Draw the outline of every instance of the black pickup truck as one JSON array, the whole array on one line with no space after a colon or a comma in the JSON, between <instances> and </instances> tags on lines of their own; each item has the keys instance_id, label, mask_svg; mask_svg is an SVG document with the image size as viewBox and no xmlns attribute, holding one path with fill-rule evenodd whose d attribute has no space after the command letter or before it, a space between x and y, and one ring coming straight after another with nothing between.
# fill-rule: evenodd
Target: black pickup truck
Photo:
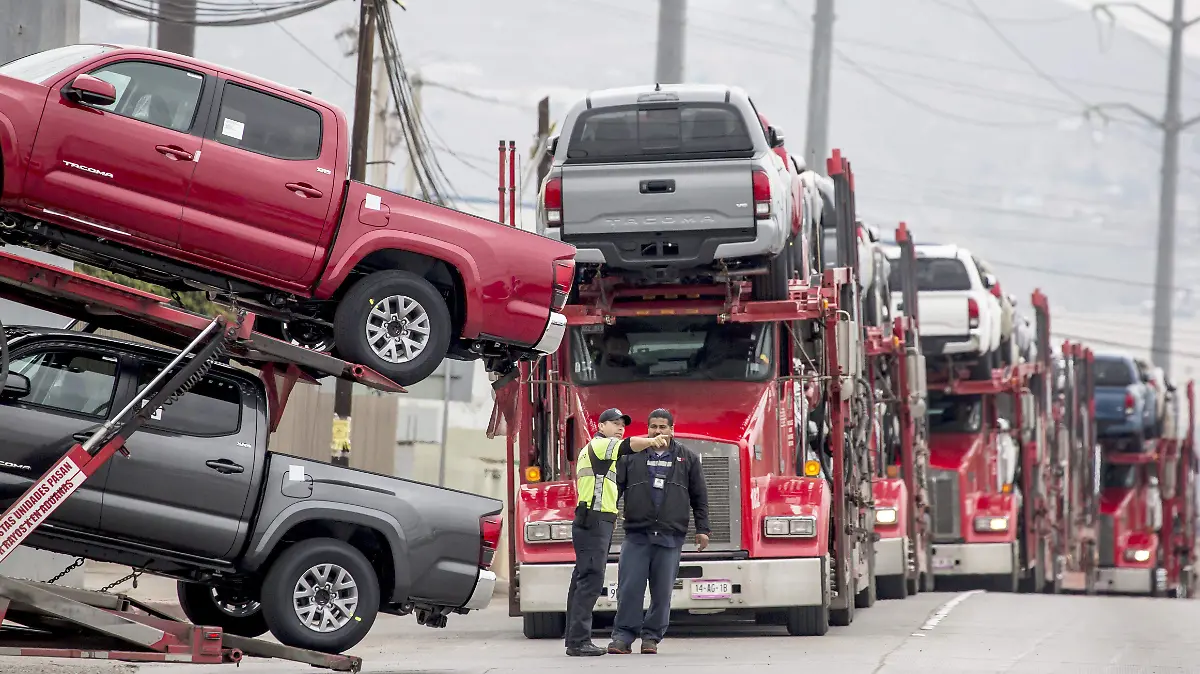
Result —
<instances>
[{"instance_id":1,"label":"black pickup truck","mask_svg":"<svg viewBox=\"0 0 1200 674\"><path fill-rule=\"evenodd\" d=\"M179 580L179 604L190 620L253 638L269 631L284 644L334 653L351 648L367 634L379 612L414 615L421 624L444 628L448 615L487 607L497 578L490 569L501 531L501 502L485 497L268 451L268 399L261 379L246 371L219 363L186 393L153 413L149 422L125 444L131 456L115 455L26 540L31 547L127 566ZM174 354L155 347L78 332L37 328L8 328L12 367L0 396L0 503L5 509L74 443L82 440L141 391Z\"/></svg>"}]
</instances>

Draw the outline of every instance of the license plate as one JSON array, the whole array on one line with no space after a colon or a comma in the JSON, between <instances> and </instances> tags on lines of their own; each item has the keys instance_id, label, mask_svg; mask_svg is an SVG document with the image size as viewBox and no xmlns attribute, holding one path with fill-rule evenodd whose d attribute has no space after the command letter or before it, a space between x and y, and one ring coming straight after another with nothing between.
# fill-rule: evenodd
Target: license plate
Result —
<instances>
[{"instance_id":1,"label":"license plate","mask_svg":"<svg viewBox=\"0 0 1200 674\"><path fill-rule=\"evenodd\" d=\"M732 583L728 580L698 580L692 581L691 588L691 599L720 599L732 597Z\"/></svg>"},{"instance_id":2,"label":"license plate","mask_svg":"<svg viewBox=\"0 0 1200 674\"><path fill-rule=\"evenodd\" d=\"M954 567L954 560L949 558L934 557L933 564L935 570L939 570L950 569Z\"/></svg>"}]
</instances>

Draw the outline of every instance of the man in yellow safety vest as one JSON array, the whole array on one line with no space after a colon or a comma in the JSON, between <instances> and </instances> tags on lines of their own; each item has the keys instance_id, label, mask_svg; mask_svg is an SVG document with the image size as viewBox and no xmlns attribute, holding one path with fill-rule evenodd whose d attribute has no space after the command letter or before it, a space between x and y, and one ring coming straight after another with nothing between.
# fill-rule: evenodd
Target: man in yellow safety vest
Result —
<instances>
[{"instance_id":1,"label":"man in yellow safety vest","mask_svg":"<svg viewBox=\"0 0 1200 674\"><path fill-rule=\"evenodd\" d=\"M575 465L577 503L572 531L572 539L576 560L567 597L565 645L568 656L599 656L607 652L591 641L593 610L602 590L607 560L618 510L617 459L623 455L653 447L662 449L670 444L670 436L623 438L625 429L632 419L617 408L604 410L598 420L598 434L581 450Z\"/></svg>"}]
</instances>

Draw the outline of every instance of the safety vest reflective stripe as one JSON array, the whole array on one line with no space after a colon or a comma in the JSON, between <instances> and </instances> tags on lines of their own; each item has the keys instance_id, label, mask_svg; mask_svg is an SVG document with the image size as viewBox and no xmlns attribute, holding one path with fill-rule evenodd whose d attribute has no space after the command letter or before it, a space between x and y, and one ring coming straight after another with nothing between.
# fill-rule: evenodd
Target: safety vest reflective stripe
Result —
<instances>
[{"instance_id":1,"label":"safety vest reflective stripe","mask_svg":"<svg viewBox=\"0 0 1200 674\"><path fill-rule=\"evenodd\" d=\"M614 459L620 440L600 437L592 440L580 453L576 467L576 485L579 502L589 505L589 509L616 514L618 493L616 478L616 467ZM602 457L595 451L605 444L602 460L609 462L609 468L601 479L597 480L591 463L593 455L599 461Z\"/></svg>"}]
</instances>

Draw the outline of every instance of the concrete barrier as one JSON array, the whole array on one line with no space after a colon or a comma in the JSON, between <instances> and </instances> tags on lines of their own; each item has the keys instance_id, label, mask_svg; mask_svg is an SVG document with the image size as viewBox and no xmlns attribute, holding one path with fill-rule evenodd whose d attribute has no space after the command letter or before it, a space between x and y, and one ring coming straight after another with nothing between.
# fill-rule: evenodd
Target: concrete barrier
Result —
<instances>
[{"instance_id":1,"label":"concrete barrier","mask_svg":"<svg viewBox=\"0 0 1200 674\"><path fill-rule=\"evenodd\" d=\"M0 563L0 574L8 577L39 582L46 582L61 572L74 561L75 557L20 546L6 559ZM55 583L66 587L83 588L85 575L84 565L72 570Z\"/></svg>"}]
</instances>

